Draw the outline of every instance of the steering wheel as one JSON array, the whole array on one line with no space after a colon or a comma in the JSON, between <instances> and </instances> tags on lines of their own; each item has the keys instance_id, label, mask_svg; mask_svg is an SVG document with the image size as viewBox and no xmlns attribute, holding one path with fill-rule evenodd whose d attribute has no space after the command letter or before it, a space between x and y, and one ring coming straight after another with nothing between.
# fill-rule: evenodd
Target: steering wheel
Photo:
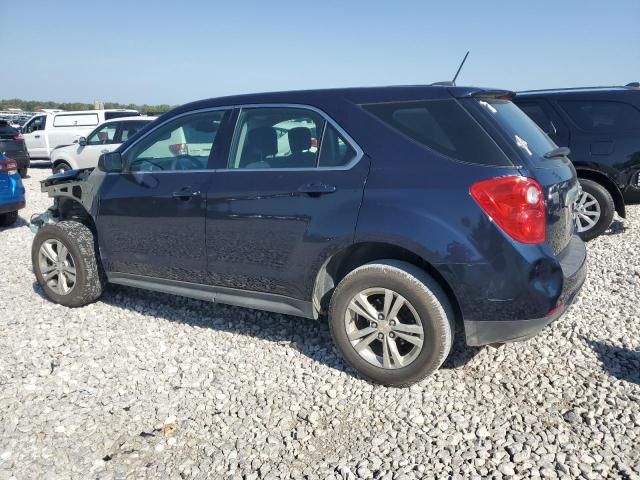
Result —
<instances>
[{"instance_id":1,"label":"steering wheel","mask_svg":"<svg viewBox=\"0 0 640 480\"><path fill-rule=\"evenodd\" d=\"M183 154L175 157L171 165L171 170L186 170L201 169L202 165L200 161L193 157L188 155Z\"/></svg>"}]
</instances>

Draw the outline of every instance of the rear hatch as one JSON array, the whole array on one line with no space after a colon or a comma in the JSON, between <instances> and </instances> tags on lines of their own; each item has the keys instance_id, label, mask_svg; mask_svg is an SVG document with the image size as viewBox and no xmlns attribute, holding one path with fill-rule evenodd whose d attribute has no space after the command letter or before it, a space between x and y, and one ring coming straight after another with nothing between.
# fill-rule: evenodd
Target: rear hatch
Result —
<instances>
[{"instance_id":1,"label":"rear hatch","mask_svg":"<svg viewBox=\"0 0 640 480\"><path fill-rule=\"evenodd\" d=\"M569 244L575 229L572 205L578 197L580 189L575 170L567 155L569 151L561 149L523 112L510 101L509 95L482 95L474 98L464 100L471 109L495 127L493 132L499 136L499 143L505 144L511 157L516 156L529 173L542 187L545 195L547 218L546 241L557 255Z\"/></svg>"},{"instance_id":2,"label":"rear hatch","mask_svg":"<svg viewBox=\"0 0 640 480\"><path fill-rule=\"evenodd\" d=\"M16 140L16 138L21 138L18 130L4 122L0 122L0 153L5 153L9 158L13 152L24 152L24 140Z\"/></svg>"}]
</instances>

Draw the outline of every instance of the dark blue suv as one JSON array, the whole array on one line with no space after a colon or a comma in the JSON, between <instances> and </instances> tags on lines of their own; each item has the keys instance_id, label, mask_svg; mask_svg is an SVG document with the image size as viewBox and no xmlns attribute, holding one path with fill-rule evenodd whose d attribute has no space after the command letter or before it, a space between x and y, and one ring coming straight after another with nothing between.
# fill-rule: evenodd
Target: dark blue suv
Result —
<instances>
[{"instance_id":1,"label":"dark blue suv","mask_svg":"<svg viewBox=\"0 0 640 480\"><path fill-rule=\"evenodd\" d=\"M508 91L442 86L410 86L269 93L204 100L178 107L148 126L114 152L101 156L97 170L65 172L43 181L42 189L55 199L53 208L31 220L36 234L31 251L35 275L50 300L76 308L98 299L107 282L310 318L327 317L336 344L348 363L372 381L390 385L408 385L436 370L448 356L456 329L470 346L527 339L559 317L573 300L585 279L585 245L574 233L573 203L580 193L575 171L569 160L512 101Z\"/></svg>"}]
</instances>

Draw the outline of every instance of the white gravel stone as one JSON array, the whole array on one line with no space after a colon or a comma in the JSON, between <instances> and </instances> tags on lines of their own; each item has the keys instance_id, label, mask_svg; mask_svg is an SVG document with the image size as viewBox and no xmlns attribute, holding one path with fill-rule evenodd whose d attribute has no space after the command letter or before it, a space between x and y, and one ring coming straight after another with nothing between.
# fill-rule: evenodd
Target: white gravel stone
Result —
<instances>
[{"instance_id":1,"label":"white gravel stone","mask_svg":"<svg viewBox=\"0 0 640 480\"><path fill-rule=\"evenodd\" d=\"M224 478L378 478L637 478L640 474L640 310L640 206L629 206L624 233L619 219L608 233L588 244L589 274L581 294L565 316L530 341L493 348L464 348L459 341L445 367L409 390L384 388L362 381L340 360L325 323L114 286L109 287L100 301L81 309L68 309L44 299L31 271L30 250L32 235L25 223L32 213L44 211L51 203L39 190L39 182L49 171L33 167L26 181L27 205L17 226L0 231L0 329L0 479L71 478L123 479Z\"/></svg>"}]
</instances>

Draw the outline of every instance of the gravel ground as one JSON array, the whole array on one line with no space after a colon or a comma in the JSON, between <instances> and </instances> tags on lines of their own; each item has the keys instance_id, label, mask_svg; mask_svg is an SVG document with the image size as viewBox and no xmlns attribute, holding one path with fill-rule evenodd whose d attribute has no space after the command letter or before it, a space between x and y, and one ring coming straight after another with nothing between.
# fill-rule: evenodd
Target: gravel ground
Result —
<instances>
[{"instance_id":1,"label":"gravel ground","mask_svg":"<svg viewBox=\"0 0 640 480\"><path fill-rule=\"evenodd\" d=\"M609 233L588 244L590 269L585 287L569 314L532 340L499 348L470 349L458 344L443 368L420 384L405 390L371 386L346 367L333 346L325 323L112 286L100 301L83 309L68 309L45 300L30 270L31 234L24 220L0 234L0 312L0 479L259 478L368 478L401 479L424 478L640 478L640 336L638 300L640 296L640 207L630 207L625 225L617 221ZM47 176L47 169L33 169L26 183L29 205L21 213L23 219L46 208L50 202L39 190L38 181Z\"/></svg>"}]
</instances>

